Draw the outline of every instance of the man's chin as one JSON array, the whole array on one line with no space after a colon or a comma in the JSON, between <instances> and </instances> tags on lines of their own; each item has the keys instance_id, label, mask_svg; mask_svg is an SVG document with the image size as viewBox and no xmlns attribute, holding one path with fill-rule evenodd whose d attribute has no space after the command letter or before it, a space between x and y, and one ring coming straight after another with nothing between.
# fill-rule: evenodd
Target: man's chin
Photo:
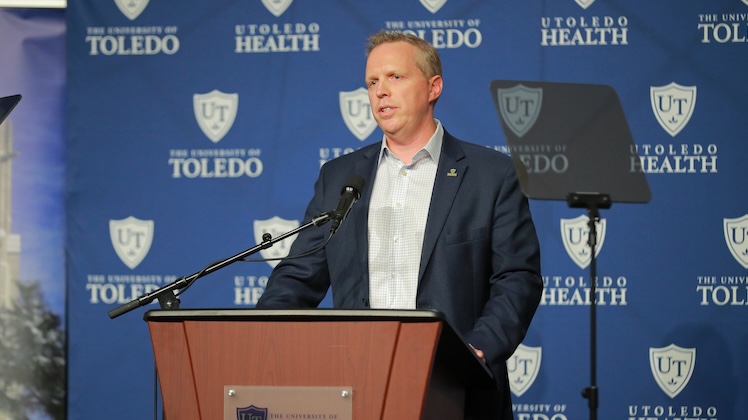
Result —
<instances>
[{"instance_id":1,"label":"man's chin","mask_svg":"<svg viewBox=\"0 0 748 420\"><path fill-rule=\"evenodd\" d=\"M401 126L391 119L381 119L381 118L377 120L378 125L385 135L394 135L400 130Z\"/></svg>"}]
</instances>

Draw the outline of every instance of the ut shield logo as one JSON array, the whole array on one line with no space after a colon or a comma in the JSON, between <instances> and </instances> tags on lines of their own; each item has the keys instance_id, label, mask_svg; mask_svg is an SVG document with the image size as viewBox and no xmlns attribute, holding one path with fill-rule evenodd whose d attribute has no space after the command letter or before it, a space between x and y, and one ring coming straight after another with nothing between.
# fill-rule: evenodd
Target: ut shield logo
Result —
<instances>
[{"instance_id":1,"label":"ut shield logo","mask_svg":"<svg viewBox=\"0 0 748 420\"><path fill-rule=\"evenodd\" d=\"M297 228L300 224L298 220L286 220L276 216L269 219L254 221L254 233L256 244L263 242L263 236L267 233L273 238L277 237L292 230ZM298 235L294 235L277 242L269 248L260 250L260 253L263 258L283 258L288 256L291 246ZM273 268L279 264L280 260L266 261Z\"/></svg>"},{"instance_id":2,"label":"ut shield logo","mask_svg":"<svg viewBox=\"0 0 748 420\"><path fill-rule=\"evenodd\" d=\"M420 0L421 4L428 10L433 14L435 14L445 3L446 5L447 0Z\"/></svg>"},{"instance_id":3,"label":"ut shield logo","mask_svg":"<svg viewBox=\"0 0 748 420\"><path fill-rule=\"evenodd\" d=\"M578 5L584 9L586 9L596 0L575 0Z\"/></svg>"},{"instance_id":4,"label":"ut shield logo","mask_svg":"<svg viewBox=\"0 0 748 420\"><path fill-rule=\"evenodd\" d=\"M268 408L260 408L250 404L250 406L242 408L237 407L236 412L237 420L267 420L268 416Z\"/></svg>"},{"instance_id":5,"label":"ut shield logo","mask_svg":"<svg viewBox=\"0 0 748 420\"><path fill-rule=\"evenodd\" d=\"M217 90L204 94L193 94L193 104L194 112L198 125L206 136L215 143L219 142L231 128L235 120L237 112L239 96L235 93L231 94L222 92Z\"/></svg>"},{"instance_id":6,"label":"ut shield logo","mask_svg":"<svg viewBox=\"0 0 748 420\"><path fill-rule=\"evenodd\" d=\"M677 396L686 386L691 378L695 364L696 348L682 348L674 344L661 348L650 348L649 351L651 371L657 383L664 392L671 398Z\"/></svg>"},{"instance_id":7,"label":"ut shield logo","mask_svg":"<svg viewBox=\"0 0 748 420\"><path fill-rule=\"evenodd\" d=\"M733 256L744 268L748 269L748 214L741 217L732 219L726 218L723 219L723 225L725 240L728 247Z\"/></svg>"},{"instance_id":8,"label":"ut shield logo","mask_svg":"<svg viewBox=\"0 0 748 420\"><path fill-rule=\"evenodd\" d=\"M135 20L139 16L149 3L149 0L114 0L116 5L119 9L127 18L131 20Z\"/></svg>"},{"instance_id":9,"label":"ut shield logo","mask_svg":"<svg viewBox=\"0 0 748 420\"><path fill-rule=\"evenodd\" d=\"M143 260L148 253L152 244L154 233L154 220L141 220L131 216L125 219L109 221L110 238L116 253L125 265L134 270Z\"/></svg>"},{"instance_id":10,"label":"ut shield logo","mask_svg":"<svg viewBox=\"0 0 748 420\"><path fill-rule=\"evenodd\" d=\"M523 137L533 126L537 120L541 110L543 92L541 88L530 88L519 84L509 89L498 89L497 99L501 116L505 123L517 137Z\"/></svg>"},{"instance_id":11,"label":"ut shield logo","mask_svg":"<svg viewBox=\"0 0 748 420\"><path fill-rule=\"evenodd\" d=\"M262 0L263 5L274 15L278 17L284 13L291 4L293 0Z\"/></svg>"},{"instance_id":12,"label":"ut shield logo","mask_svg":"<svg viewBox=\"0 0 748 420\"><path fill-rule=\"evenodd\" d=\"M682 86L673 82L667 85L656 87L654 86L650 87L650 95L651 105L655 116L661 127L674 138L688 123L694 111L697 90L695 86Z\"/></svg>"},{"instance_id":13,"label":"ut shield logo","mask_svg":"<svg viewBox=\"0 0 748 420\"><path fill-rule=\"evenodd\" d=\"M362 87L352 91L339 91L339 103L341 115L346 125L352 134L362 141L366 140L375 129L377 125L374 119L370 103L368 97L368 90Z\"/></svg>"},{"instance_id":14,"label":"ut shield logo","mask_svg":"<svg viewBox=\"0 0 748 420\"><path fill-rule=\"evenodd\" d=\"M542 359L542 347L531 347L520 344L511 357L506 362L509 379L510 390L515 396L519 397L525 393L532 385L537 377Z\"/></svg>"},{"instance_id":15,"label":"ut shield logo","mask_svg":"<svg viewBox=\"0 0 748 420\"><path fill-rule=\"evenodd\" d=\"M573 219L561 219L560 224L563 243L566 250L571 259L582 269L587 268L591 262L591 251L589 245L589 216L585 215L581 215ZM597 258L604 243L606 228L606 220L602 217L596 224L595 228L596 232L595 257Z\"/></svg>"}]
</instances>

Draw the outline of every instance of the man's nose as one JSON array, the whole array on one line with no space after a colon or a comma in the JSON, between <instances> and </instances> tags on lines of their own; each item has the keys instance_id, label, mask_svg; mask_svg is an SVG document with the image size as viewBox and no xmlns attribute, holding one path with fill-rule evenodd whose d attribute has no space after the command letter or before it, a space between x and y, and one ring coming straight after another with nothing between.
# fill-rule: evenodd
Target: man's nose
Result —
<instances>
[{"instance_id":1,"label":"man's nose","mask_svg":"<svg viewBox=\"0 0 748 420\"><path fill-rule=\"evenodd\" d=\"M377 86L376 93L379 98L386 96L389 96L389 90L384 82L381 82L376 85Z\"/></svg>"}]
</instances>

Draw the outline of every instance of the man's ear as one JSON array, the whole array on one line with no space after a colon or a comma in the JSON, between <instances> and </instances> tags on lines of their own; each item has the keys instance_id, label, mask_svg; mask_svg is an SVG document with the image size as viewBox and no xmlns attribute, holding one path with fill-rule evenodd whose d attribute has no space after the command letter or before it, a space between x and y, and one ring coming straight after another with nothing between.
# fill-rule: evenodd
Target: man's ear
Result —
<instances>
[{"instance_id":1,"label":"man's ear","mask_svg":"<svg viewBox=\"0 0 748 420\"><path fill-rule=\"evenodd\" d=\"M433 75L429 80L430 91L429 96L429 101L432 102L437 100L440 96L442 92L443 86L443 78L439 75Z\"/></svg>"}]
</instances>

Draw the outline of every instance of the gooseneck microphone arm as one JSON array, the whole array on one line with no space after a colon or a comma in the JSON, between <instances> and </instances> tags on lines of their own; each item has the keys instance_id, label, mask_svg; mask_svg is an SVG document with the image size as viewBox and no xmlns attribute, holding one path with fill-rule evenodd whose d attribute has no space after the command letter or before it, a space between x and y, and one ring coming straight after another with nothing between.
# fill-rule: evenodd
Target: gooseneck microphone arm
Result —
<instances>
[{"instance_id":1,"label":"gooseneck microphone arm","mask_svg":"<svg viewBox=\"0 0 748 420\"><path fill-rule=\"evenodd\" d=\"M271 247L276 243L296 234L313 226L321 226L333 218L332 214L328 212L315 217L309 222L297 228L273 238L267 232L263 237L263 241L257 245L233 256L219 261L212 264L200 271L189 276L182 277L167 285L151 292L143 295L108 312L109 317L113 319L132 310L147 305L157 298L162 309L178 309L179 305L179 300L175 291L185 289L193 284L197 279L243 259L260 251Z\"/></svg>"},{"instance_id":2,"label":"gooseneck microphone arm","mask_svg":"<svg viewBox=\"0 0 748 420\"><path fill-rule=\"evenodd\" d=\"M137 298L108 312L110 318L115 318L134 309L148 304L157 298L162 309L178 309L180 303L177 291L183 292L193 284L197 279L241 260L262 250L270 247L275 243L294 235L313 226L321 226L332 219L333 225L329 236L333 236L342 222L347 216L353 204L359 199L365 183L364 179L357 175L351 175L342 190L340 200L336 208L331 212L323 213L313 218L306 224L274 238L268 233L264 234L261 243L229 258L213 263L202 270L187 277L182 277L167 285Z\"/></svg>"}]
</instances>

